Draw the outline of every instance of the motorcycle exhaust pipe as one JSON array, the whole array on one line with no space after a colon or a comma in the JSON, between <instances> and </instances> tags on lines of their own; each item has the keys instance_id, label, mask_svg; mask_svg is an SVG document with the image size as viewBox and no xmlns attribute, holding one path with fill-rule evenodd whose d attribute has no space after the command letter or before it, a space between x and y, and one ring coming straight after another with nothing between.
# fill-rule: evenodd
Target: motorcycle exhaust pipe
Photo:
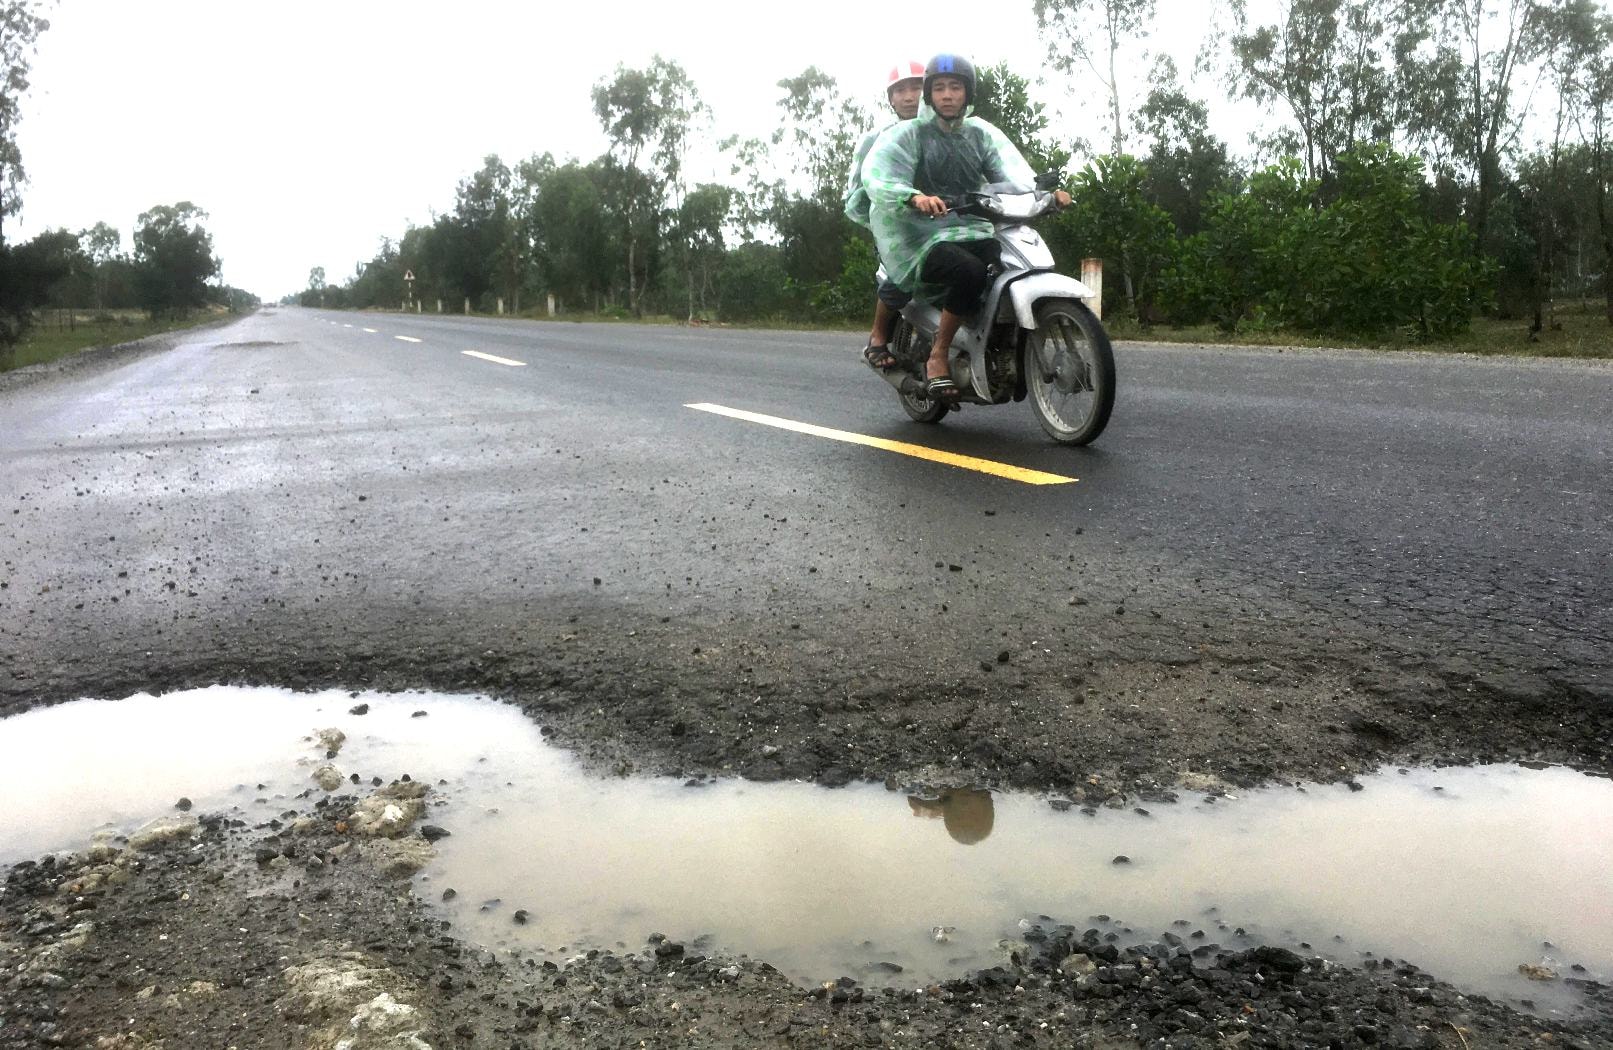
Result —
<instances>
[{"instance_id":1,"label":"motorcycle exhaust pipe","mask_svg":"<svg viewBox=\"0 0 1613 1050\"><path fill-rule=\"evenodd\" d=\"M924 393L924 384L909 373L899 369L893 369L879 373L900 394L910 397L922 397Z\"/></svg>"}]
</instances>

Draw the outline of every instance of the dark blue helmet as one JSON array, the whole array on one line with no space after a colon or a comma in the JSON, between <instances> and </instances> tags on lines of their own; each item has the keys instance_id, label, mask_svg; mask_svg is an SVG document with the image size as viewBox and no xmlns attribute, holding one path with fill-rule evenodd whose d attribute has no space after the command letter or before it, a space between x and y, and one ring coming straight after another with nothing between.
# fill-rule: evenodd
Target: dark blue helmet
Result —
<instances>
[{"instance_id":1,"label":"dark blue helmet","mask_svg":"<svg viewBox=\"0 0 1613 1050\"><path fill-rule=\"evenodd\" d=\"M974 104L976 85L976 73L973 64L966 58L960 55L949 53L941 53L932 58L926 67L923 85L923 101L933 107L931 100L931 87L936 76L955 76L965 83L965 109Z\"/></svg>"}]
</instances>

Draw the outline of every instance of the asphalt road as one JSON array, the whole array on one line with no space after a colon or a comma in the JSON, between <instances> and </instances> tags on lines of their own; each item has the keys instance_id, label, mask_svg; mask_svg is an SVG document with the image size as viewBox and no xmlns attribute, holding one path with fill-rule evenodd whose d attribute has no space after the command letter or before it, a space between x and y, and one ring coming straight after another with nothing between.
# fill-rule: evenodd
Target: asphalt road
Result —
<instances>
[{"instance_id":1,"label":"asphalt road","mask_svg":"<svg viewBox=\"0 0 1613 1050\"><path fill-rule=\"evenodd\" d=\"M584 750L625 766L841 778L971 770L987 781L1050 785L1144 772L1163 783L1197 770L1232 779L1336 774L1383 759L1545 758L1607 768L1613 730L1613 368L1589 363L1344 352L1119 347L1119 402L1107 433L1086 450L1052 446L1023 405L966 409L933 427L908 422L888 387L860 365L854 335L495 321L278 309L94 370L0 391L0 707L214 681L477 688L517 699ZM1038 486L687 408L708 403L1078 478L1073 484ZM776 741L764 761L750 737Z\"/></svg>"}]
</instances>

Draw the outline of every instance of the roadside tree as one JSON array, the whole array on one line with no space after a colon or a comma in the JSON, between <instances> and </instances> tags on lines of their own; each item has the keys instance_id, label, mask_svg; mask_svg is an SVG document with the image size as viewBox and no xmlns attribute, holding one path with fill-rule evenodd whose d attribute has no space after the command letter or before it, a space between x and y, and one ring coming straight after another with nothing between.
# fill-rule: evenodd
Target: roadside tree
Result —
<instances>
[{"instance_id":1,"label":"roadside tree","mask_svg":"<svg viewBox=\"0 0 1613 1050\"><path fill-rule=\"evenodd\" d=\"M642 314L642 296L654 273L652 262L657 253L668 195L681 186L682 166L692 119L704 109L694 85L680 65L656 55L644 70L618 67L612 79L600 81L593 90L594 109L601 126L611 142L611 156L620 168L620 195L609 200L620 223L627 252L626 262L629 308L636 314Z\"/></svg>"},{"instance_id":2,"label":"roadside tree","mask_svg":"<svg viewBox=\"0 0 1613 1050\"><path fill-rule=\"evenodd\" d=\"M44 232L29 242L0 251L0 360L4 359L31 325L34 311L50 302L59 285L73 273L75 260L80 259L77 236L65 230Z\"/></svg>"},{"instance_id":3,"label":"roadside tree","mask_svg":"<svg viewBox=\"0 0 1613 1050\"><path fill-rule=\"evenodd\" d=\"M609 293L613 275L621 271L619 236L604 208L603 191L606 182L605 165L598 161L585 167L573 161L540 174L530 219L540 284L556 296L560 310L601 310Z\"/></svg>"},{"instance_id":4,"label":"roadside tree","mask_svg":"<svg viewBox=\"0 0 1613 1050\"><path fill-rule=\"evenodd\" d=\"M94 226L81 232L78 239L92 267L93 279L93 305L98 310L105 308L107 287L110 269L121 254L121 234L117 229L104 222L97 222Z\"/></svg>"},{"instance_id":5,"label":"roadside tree","mask_svg":"<svg viewBox=\"0 0 1613 1050\"><path fill-rule=\"evenodd\" d=\"M212 252L212 237L201 224L208 214L189 201L183 201L171 206L157 206L141 214L137 221L134 237L137 290L141 306L152 316L183 315L193 308L205 306L209 300L207 281L219 272L219 264ZM315 269L323 278L322 268Z\"/></svg>"},{"instance_id":6,"label":"roadside tree","mask_svg":"<svg viewBox=\"0 0 1613 1050\"><path fill-rule=\"evenodd\" d=\"M1337 156L1364 142L1390 142L1396 130L1398 83L1392 56L1410 56L1424 36L1431 8L1441 0L1285 0L1274 22L1252 24L1243 1L1233 3L1236 30L1229 41L1231 86L1234 92L1261 104L1285 108L1293 120L1294 143L1301 152L1306 177L1328 182Z\"/></svg>"},{"instance_id":7,"label":"roadside tree","mask_svg":"<svg viewBox=\"0 0 1613 1050\"><path fill-rule=\"evenodd\" d=\"M1215 195L1238 188L1240 173L1230 158L1226 145L1207 131L1208 111L1204 103L1188 96L1177 83L1175 67L1168 58L1160 58L1151 77L1151 91L1138 112L1138 129L1150 143L1142 191L1169 214L1179 235L1187 238L1203 230L1206 210Z\"/></svg>"},{"instance_id":8,"label":"roadside tree","mask_svg":"<svg viewBox=\"0 0 1613 1050\"><path fill-rule=\"evenodd\" d=\"M1053 67L1073 79L1084 77L1088 72L1097 79L1109 97L1111 134L1110 151L1117 156L1125 151L1125 131L1117 57L1123 47L1144 37L1155 13L1155 0L1033 0L1033 9Z\"/></svg>"},{"instance_id":9,"label":"roadside tree","mask_svg":"<svg viewBox=\"0 0 1613 1050\"><path fill-rule=\"evenodd\" d=\"M1071 193L1074 202L1048 231L1055 251L1063 258L1099 257L1122 279L1117 283L1129 314L1141 321L1150 321L1159 278L1175 254L1176 238L1170 215L1148 199L1143 189L1147 176L1146 166L1128 155L1098 157L1076 176Z\"/></svg>"},{"instance_id":10,"label":"roadside tree","mask_svg":"<svg viewBox=\"0 0 1613 1050\"><path fill-rule=\"evenodd\" d=\"M49 22L40 14L45 5L35 0L4 0L0 5L0 247L4 246L4 220L21 209L21 187L27 180L16 138L16 130L20 115L20 103L30 84L31 62L34 55L38 36L49 28Z\"/></svg>"},{"instance_id":11,"label":"roadside tree","mask_svg":"<svg viewBox=\"0 0 1613 1050\"><path fill-rule=\"evenodd\" d=\"M974 114L1003 131L1037 173L1053 170L1062 171L1070 162L1071 152L1049 136L1049 121L1043 103L1032 100L1028 81L1011 70L1006 62L979 69Z\"/></svg>"},{"instance_id":12,"label":"roadside tree","mask_svg":"<svg viewBox=\"0 0 1613 1050\"><path fill-rule=\"evenodd\" d=\"M1506 179L1502 164L1506 153L1517 141L1528 107L1516 97L1526 67L1547 49L1548 34L1555 23L1547 17L1548 4L1537 0L1445 0L1437 5L1433 49L1427 56L1407 55L1402 67L1408 89L1409 132L1414 141L1431 146L1437 164L1443 159L1466 183L1470 193L1467 209L1475 252L1493 252L1490 215Z\"/></svg>"},{"instance_id":13,"label":"roadside tree","mask_svg":"<svg viewBox=\"0 0 1613 1050\"><path fill-rule=\"evenodd\" d=\"M708 299L710 307L720 309L720 301L713 279L726 251L724 233L733 205L734 191L726 186L707 183L696 187L684 198L676 217L676 236L681 249L689 320L708 316Z\"/></svg>"}]
</instances>

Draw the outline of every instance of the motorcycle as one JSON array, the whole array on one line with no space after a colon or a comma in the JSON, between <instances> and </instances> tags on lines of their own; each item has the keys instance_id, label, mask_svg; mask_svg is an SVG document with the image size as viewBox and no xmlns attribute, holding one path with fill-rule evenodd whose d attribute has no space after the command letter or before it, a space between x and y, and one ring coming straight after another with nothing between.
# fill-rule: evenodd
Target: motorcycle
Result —
<instances>
[{"instance_id":1,"label":"motorcycle","mask_svg":"<svg viewBox=\"0 0 1613 1050\"><path fill-rule=\"evenodd\" d=\"M897 363L880 374L895 388L907 416L920 423L936 423L965 403L992 405L1029 400L1039 424L1054 441L1069 445L1087 445L1101 434L1110 418L1115 394L1115 369L1111 345L1103 326L1085 303L1094 293L1079 281L1055 271L1051 251L1029 223L1055 209L1056 172L1039 177L1033 190L1011 185L990 186L961 198L945 200L948 210L991 220L1002 259L978 312L959 327L950 349L951 373L961 395L955 399L929 398L925 393L925 364L940 321L940 308L915 299L902 310L888 346Z\"/></svg>"}]
</instances>

